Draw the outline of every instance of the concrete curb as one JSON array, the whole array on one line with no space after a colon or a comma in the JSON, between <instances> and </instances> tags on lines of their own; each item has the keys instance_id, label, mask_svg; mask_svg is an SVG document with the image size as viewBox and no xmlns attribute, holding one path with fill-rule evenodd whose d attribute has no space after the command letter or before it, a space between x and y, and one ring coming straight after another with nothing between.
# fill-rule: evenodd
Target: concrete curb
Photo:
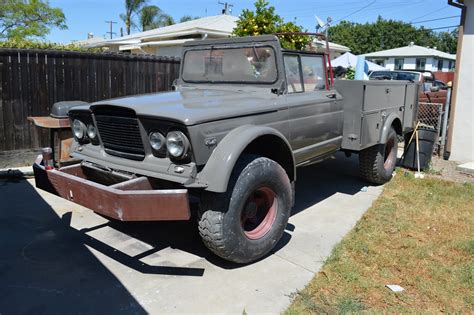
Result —
<instances>
[{"instance_id":1,"label":"concrete curb","mask_svg":"<svg viewBox=\"0 0 474 315\"><path fill-rule=\"evenodd\" d=\"M456 169L461 172L464 173L471 175L474 175L474 162L469 162L457 166Z\"/></svg>"}]
</instances>

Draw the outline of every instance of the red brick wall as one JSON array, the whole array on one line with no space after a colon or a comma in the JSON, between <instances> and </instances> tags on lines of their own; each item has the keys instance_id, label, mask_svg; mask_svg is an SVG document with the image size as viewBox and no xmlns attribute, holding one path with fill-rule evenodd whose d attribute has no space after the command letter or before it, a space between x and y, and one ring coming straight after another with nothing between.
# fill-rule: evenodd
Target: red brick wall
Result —
<instances>
[{"instance_id":1,"label":"red brick wall","mask_svg":"<svg viewBox=\"0 0 474 315\"><path fill-rule=\"evenodd\" d=\"M454 72L445 72L437 71L439 72L434 72L435 78L438 80L440 80L446 83L450 81L453 81L454 83Z\"/></svg>"}]
</instances>

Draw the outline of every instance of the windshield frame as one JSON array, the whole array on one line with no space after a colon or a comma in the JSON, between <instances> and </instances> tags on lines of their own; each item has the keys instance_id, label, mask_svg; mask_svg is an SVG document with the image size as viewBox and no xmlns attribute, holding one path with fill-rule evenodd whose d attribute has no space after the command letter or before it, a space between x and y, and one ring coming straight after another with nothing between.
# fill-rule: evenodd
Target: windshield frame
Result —
<instances>
[{"instance_id":1,"label":"windshield frame","mask_svg":"<svg viewBox=\"0 0 474 315\"><path fill-rule=\"evenodd\" d=\"M280 80L280 68L277 51L274 46L267 43L263 44L249 43L250 44L228 45L218 45L202 46L198 46L191 48L187 48L184 52L182 56L182 65L180 68L180 78L184 83L199 84L247 84L255 85L272 86ZM185 67L184 66L184 61L188 52L192 51L196 51L236 49L240 49L241 48L250 48L254 50L257 48L268 48L272 49L275 66L275 71L276 75L273 81L258 82L260 81L229 81L207 80L186 80L183 75Z\"/></svg>"}]
</instances>

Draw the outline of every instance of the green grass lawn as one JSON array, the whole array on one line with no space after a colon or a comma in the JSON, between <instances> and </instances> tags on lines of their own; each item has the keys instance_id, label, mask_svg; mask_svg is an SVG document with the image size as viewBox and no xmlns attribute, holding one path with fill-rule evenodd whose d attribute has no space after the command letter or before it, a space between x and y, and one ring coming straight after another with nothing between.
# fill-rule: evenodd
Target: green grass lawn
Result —
<instances>
[{"instance_id":1,"label":"green grass lawn","mask_svg":"<svg viewBox=\"0 0 474 315\"><path fill-rule=\"evenodd\" d=\"M295 300L285 313L290 314L362 312L407 313L430 313L447 312L474 313L474 184L462 184L434 179L414 179L410 172L403 176L404 170L398 170L398 174L384 189L383 193L352 230L335 248L320 271L306 287L295 295ZM387 284L397 284L406 289L400 293L394 293L384 286Z\"/></svg>"}]
</instances>

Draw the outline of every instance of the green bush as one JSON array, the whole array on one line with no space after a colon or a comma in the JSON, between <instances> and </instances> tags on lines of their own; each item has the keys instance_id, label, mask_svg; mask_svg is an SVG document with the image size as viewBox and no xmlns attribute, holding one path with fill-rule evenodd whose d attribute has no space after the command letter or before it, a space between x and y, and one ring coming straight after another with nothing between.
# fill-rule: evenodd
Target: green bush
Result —
<instances>
[{"instance_id":1,"label":"green bush","mask_svg":"<svg viewBox=\"0 0 474 315\"><path fill-rule=\"evenodd\" d=\"M75 51L94 52L100 52L105 51L101 48L88 48L82 47L72 44L62 44L49 42L28 40L17 40L11 39L13 40L0 41L0 48L7 48L30 49L47 49Z\"/></svg>"}]
</instances>

